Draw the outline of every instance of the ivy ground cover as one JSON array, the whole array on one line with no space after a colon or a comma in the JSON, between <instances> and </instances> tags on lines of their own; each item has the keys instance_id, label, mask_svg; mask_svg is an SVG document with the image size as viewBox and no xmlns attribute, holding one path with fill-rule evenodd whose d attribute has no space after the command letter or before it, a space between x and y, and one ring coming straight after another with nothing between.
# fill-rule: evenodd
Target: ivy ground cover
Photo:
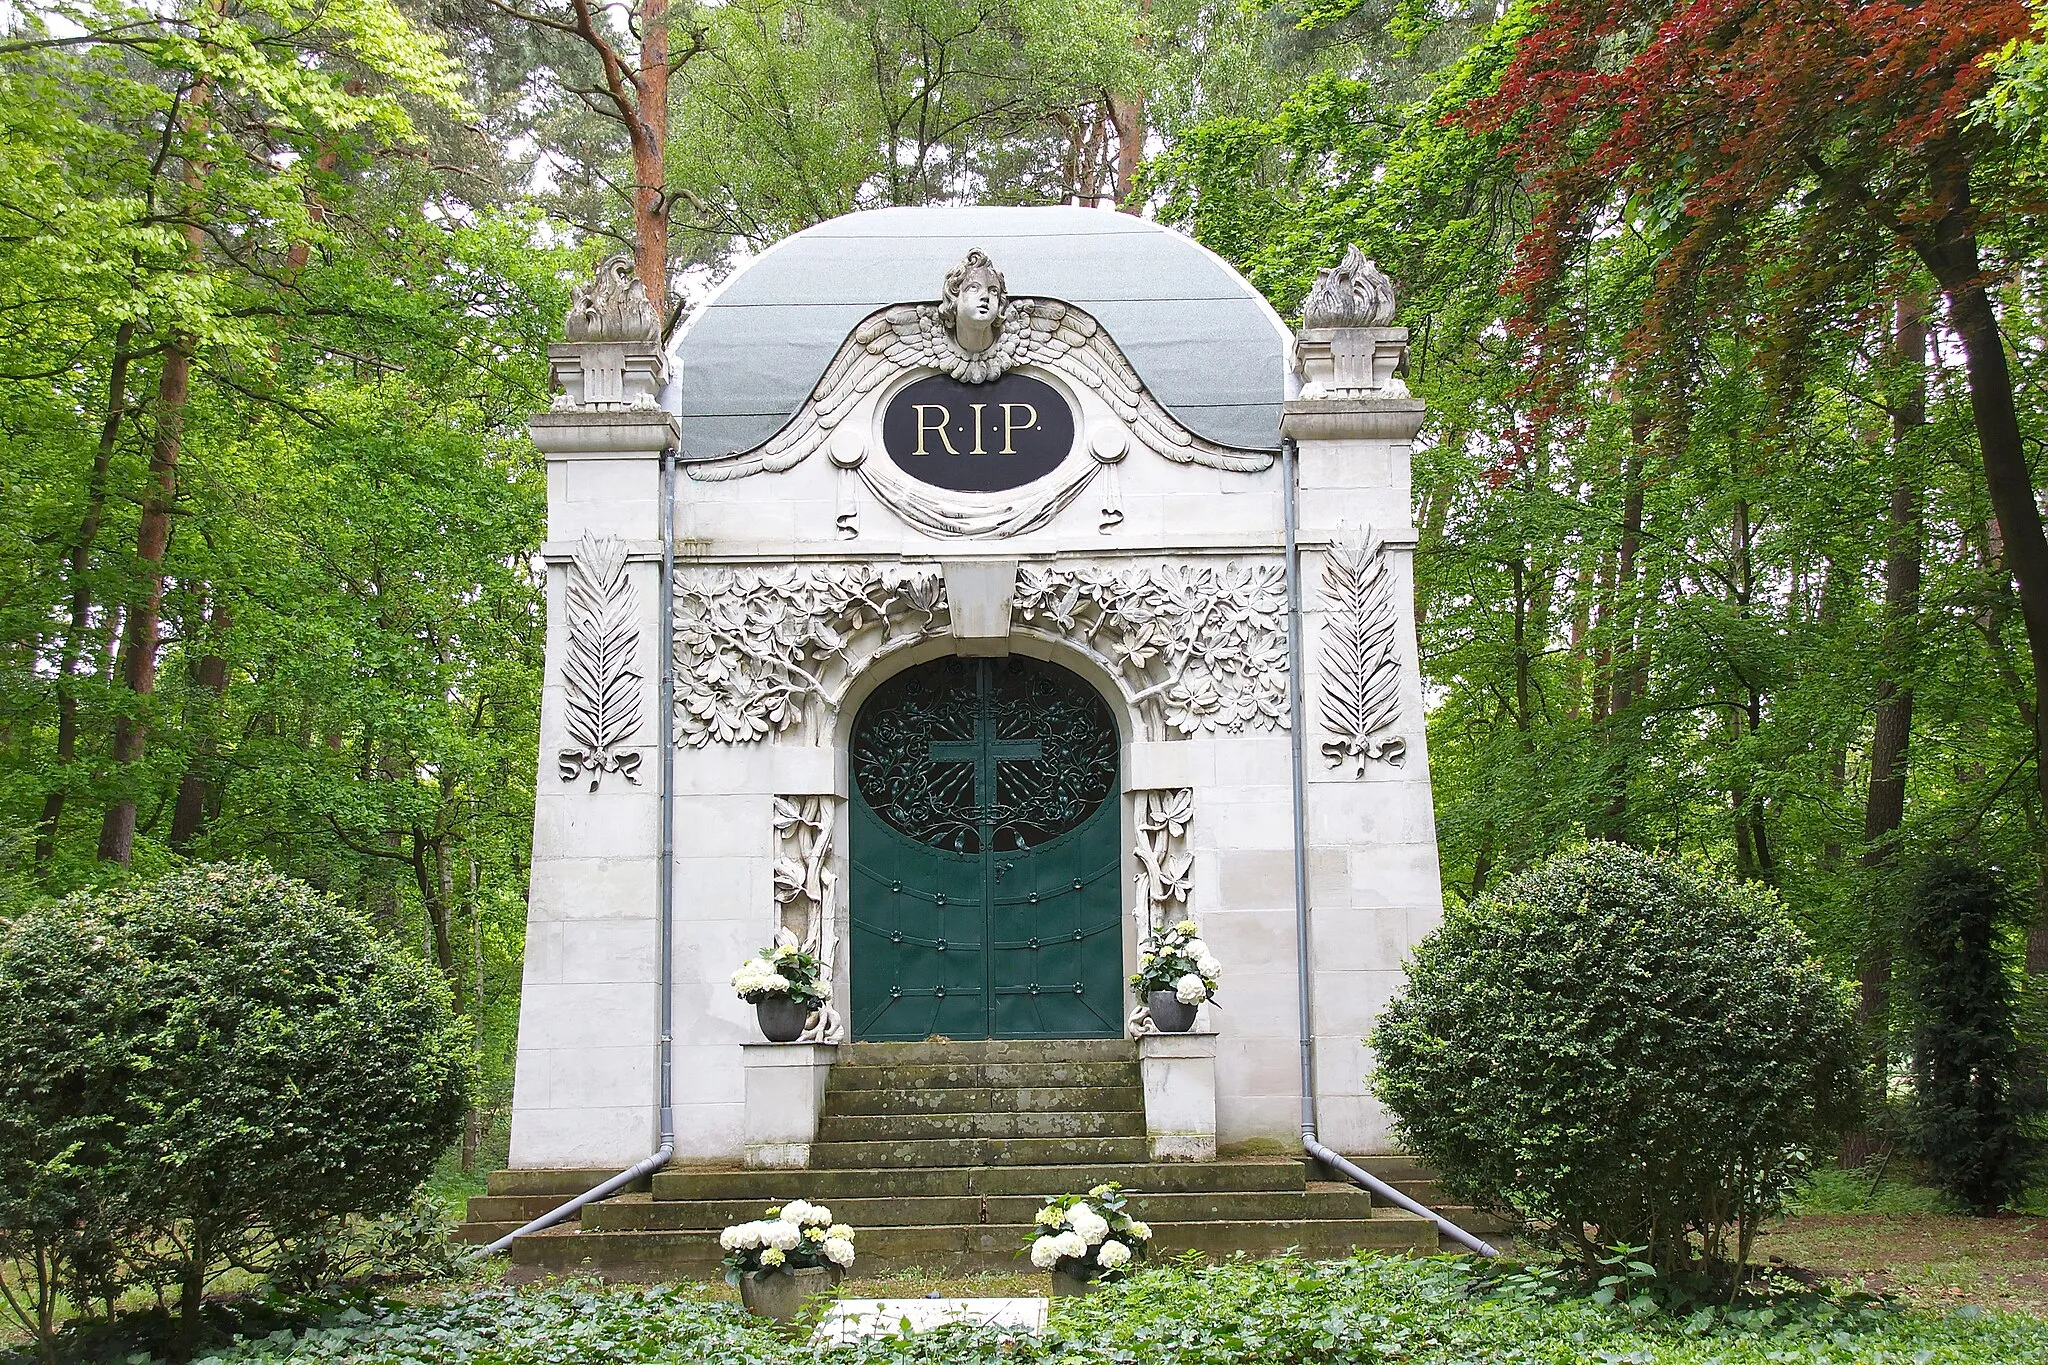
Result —
<instances>
[{"instance_id":1,"label":"ivy ground cover","mask_svg":"<svg viewBox=\"0 0 2048 1365\"><path fill-rule=\"evenodd\" d=\"M1483 1287L1470 1261L1362 1256L1350 1261L1314 1264L1288 1260L1154 1268L1086 1299L1056 1301L1046 1335L1005 1344L996 1334L947 1330L904 1341L880 1340L820 1351L694 1286L604 1289L580 1285L491 1290L428 1306L351 1309L302 1334L281 1333L203 1357L214 1365L347 1361L373 1365L610 1365L614 1362L674 1362L706 1365L857 1364L873 1361L1046 1362L1050 1365L1221 1365L1225 1362L1408 1362L1431 1365L1484 1361L1500 1365L1622 1365L1996 1365L2048 1359L2048 1319L1972 1309L1940 1314L1857 1299L1807 1298L1738 1312L1667 1315L1641 1302L1635 1307Z\"/></svg>"}]
</instances>

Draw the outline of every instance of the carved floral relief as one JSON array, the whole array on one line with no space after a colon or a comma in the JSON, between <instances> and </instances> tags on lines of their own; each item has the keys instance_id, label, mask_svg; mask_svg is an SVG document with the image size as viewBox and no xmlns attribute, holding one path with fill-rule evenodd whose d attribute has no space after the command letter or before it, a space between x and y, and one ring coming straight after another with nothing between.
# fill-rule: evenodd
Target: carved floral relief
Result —
<instances>
[{"instance_id":1,"label":"carved floral relief","mask_svg":"<svg viewBox=\"0 0 2048 1365\"><path fill-rule=\"evenodd\" d=\"M1363 776L1370 760L1399 765L1405 756L1405 738L1390 732L1399 721L1401 669L1397 649L1399 619L1394 600L1392 570L1384 542L1369 530L1358 546L1332 545L1326 555L1321 593L1327 614L1322 634L1320 708L1323 729L1332 736L1321 748L1332 767L1355 764L1355 776Z\"/></svg>"},{"instance_id":2,"label":"carved floral relief","mask_svg":"<svg viewBox=\"0 0 2048 1365\"><path fill-rule=\"evenodd\" d=\"M639 633L635 618L635 593L629 576L626 547L613 536L599 540L586 534L569 564L564 598L568 645L564 660L565 724L572 745L557 752L560 780L573 782L588 773L590 791L598 790L603 774L616 773L635 784L642 755L627 748L641 721L641 676L636 664Z\"/></svg>"}]
</instances>

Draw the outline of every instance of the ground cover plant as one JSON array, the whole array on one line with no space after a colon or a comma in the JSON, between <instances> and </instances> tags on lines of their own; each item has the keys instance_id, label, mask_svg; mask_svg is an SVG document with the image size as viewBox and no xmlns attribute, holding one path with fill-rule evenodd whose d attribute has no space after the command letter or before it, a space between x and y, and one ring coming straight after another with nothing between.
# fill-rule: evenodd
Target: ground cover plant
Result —
<instances>
[{"instance_id":1,"label":"ground cover plant","mask_svg":"<svg viewBox=\"0 0 2048 1365\"><path fill-rule=\"evenodd\" d=\"M624 1361L753 1365L900 1360L1210 1365L1239 1362L1400 1360L1426 1365L1483 1360L1507 1365L1596 1361L1692 1364L1868 1365L1893 1361L1946 1365L2001 1365L2048 1356L2048 1321L2010 1313L1917 1313L1865 1299L1796 1294L1736 1310L1684 1317L1504 1284L1471 1259L1362 1256L1342 1262L1267 1261L1149 1268L1086 1299L1056 1302L1048 1333L1005 1344L995 1333L947 1330L902 1343L870 1342L822 1352L694 1286L607 1289L577 1284L482 1291L435 1305L346 1307L306 1332L279 1332L201 1357L209 1365L281 1365L344 1360L371 1365L588 1365Z\"/></svg>"},{"instance_id":2,"label":"ground cover plant","mask_svg":"<svg viewBox=\"0 0 2048 1365\"><path fill-rule=\"evenodd\" d=\"M1725 1280L1745 1260L1755 1232L1784 1209L1843 1115L1852 1072L1850 1002L1773 899L1624 847L1598 843L1508 880L1471 907L1457 909L1416 950L1408 982L1374 1029L1375 1091L1396 1116L1403 1143L1436 1167L1447 1190L1475 1204L1525 1216L1586 1270L1597 1275L1616 1245L1634 1246L1660 1276L1694 1273Z\"/></svg>"}]
</instances>

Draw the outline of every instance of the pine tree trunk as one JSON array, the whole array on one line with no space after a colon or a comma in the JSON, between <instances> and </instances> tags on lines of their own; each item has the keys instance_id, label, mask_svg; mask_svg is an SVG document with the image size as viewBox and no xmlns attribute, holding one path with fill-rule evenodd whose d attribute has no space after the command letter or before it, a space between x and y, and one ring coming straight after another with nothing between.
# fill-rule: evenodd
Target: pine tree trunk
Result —
<instances>
[{"instance_id":1,"label":"pine tree trunk","mask_svg":"<svg viewBox=\"0 0 2048 1365\"><path fill-rule=\"evenodd\" d=\"M128 707L117 718L111 752L121 786L104 816L98 848L98 859L126 865L131 861L136 824L136 798L131 788L133 769L145 752L148 734L146 708L154 692L164 580L162 565L170 538L185 415L190 393L191 338L178 336L165 352L158 388L155 436L138 530L136 556L145 579L129 612L123 645L123 681Z\"/></svg>"},{"instance_id":2,"label":"pine tree trunk","mask_svg":"<svg viewBox=\"0 0 2048 1365\"><path fill-rule=\"evenodd\" d=\"M639 20L641 41L635 86L636 106L627 122L634 168L633 219L636 274L645 288L658 320L666 324L668 308L667 293L668 229L665 193L665 149L668 124L668 93L670 81L670 42L668 28L668 0L641 0Z\"/></svg>"},{"instance_id":3,"label":"pine tree trunk","mask_svg":"<svg viewBox=\"0 0 2048 1365\"><path fill-rule=\"evenodd\" d=\"M218 712L227 684L227 661L218 650L233 621L230 613L217 603L210 614L208 633L212 648L195 665L192 678L193 694L189 715L193 737L187 771L182 778L173 814L170 843L177 851L185 851L197 840L212 812L215 794L213 775L216 763Z\"/></svg>"}]
</instances>

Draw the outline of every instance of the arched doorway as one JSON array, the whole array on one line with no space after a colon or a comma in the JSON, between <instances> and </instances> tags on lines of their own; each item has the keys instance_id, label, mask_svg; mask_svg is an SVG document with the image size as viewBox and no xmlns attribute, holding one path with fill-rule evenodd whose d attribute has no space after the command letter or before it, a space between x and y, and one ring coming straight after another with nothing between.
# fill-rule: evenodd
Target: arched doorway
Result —
<instances>
[{"instance_id":1,"label":"arched doorway","mask_svg":"<svg viewBox=\"0 0 2048 1365\"><path fill-rule=\"evenodd\" d=\"M1121 1033L1123 978L1120 907L1119 737L1107 704L1080 677L1048 663L1014 656L1000 659L947 659L916 667L883 683L857 713L850 741L850 956L853 1035L863 1040L1108 1037Z\"/></svg>"}]
</instances>

